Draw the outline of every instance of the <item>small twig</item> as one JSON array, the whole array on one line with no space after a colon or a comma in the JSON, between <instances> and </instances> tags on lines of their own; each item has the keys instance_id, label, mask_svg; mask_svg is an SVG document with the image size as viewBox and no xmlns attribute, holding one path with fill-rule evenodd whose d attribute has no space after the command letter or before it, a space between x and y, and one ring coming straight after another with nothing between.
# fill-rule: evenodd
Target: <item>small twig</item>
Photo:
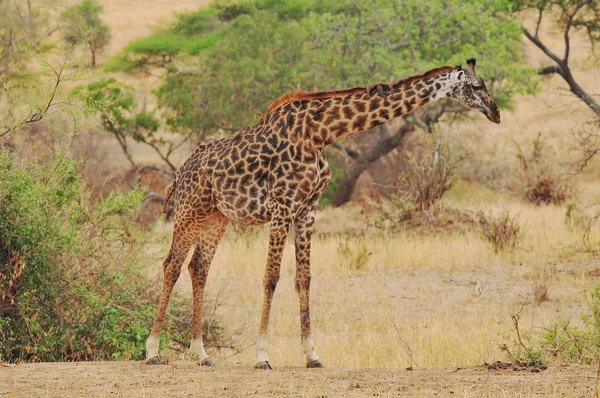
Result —
<instances>
[{"instance_id":1,"label":"small twig","mask_svg":"<svg viewBox=\"0 0 600 398\"><path fill-rule=\"evenodd\" d=\"M515 314L510 314L511 319L513 322L518 339L519 343L523 349L527 350L527 348L523 342L522 340L520 331L519 326L519 318L523 310L525 305L523 303L519 311Z\"/></svg>"},{"instance_id":2,"label":"small twig","mask_svg":"<svg viewBox=\"0 0 600 398\"><path fill-rule=\"evenodd\" d=\"M408 344L408 343L405 338L401 335L397 326L394 319L393 319L390 314L390 322L394 328L398 337L401 341L403 345L403 347L409 358L411 362L411 367L414 363L414 368L420 368L414 359L413 355L413 351Z\"/></svg>"}]
</instances>

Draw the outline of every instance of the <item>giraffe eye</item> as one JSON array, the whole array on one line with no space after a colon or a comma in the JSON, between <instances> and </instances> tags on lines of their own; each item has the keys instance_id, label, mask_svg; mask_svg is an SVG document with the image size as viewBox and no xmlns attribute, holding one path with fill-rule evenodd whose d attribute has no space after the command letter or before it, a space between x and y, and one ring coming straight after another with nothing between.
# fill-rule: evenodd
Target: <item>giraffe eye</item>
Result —
<instances>
[{"instance_id":1,"label":"giraffe eye","mask_svg":"<svg viewBox=\"0 0 600 398\"><path fill-rule=\"evenodd\" d=\"M482 89L484 87L481 85L473 85L472 88L473 90L478 91Z\"/></svg>"}]
</instances>

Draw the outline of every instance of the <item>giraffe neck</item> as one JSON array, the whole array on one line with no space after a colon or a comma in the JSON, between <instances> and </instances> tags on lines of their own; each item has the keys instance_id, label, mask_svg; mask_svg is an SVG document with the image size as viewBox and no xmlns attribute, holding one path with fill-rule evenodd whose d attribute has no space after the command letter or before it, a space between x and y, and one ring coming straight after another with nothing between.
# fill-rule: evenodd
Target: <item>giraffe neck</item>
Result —
<instances>
[{"instance_id":1,"label":"giraffe neck","mask_svg":"<svg viewBox=\"0 0 600 398\"><path fill-rule=\"evenodd\" d=\"M319 144L326 146L338 140L375 127L412 112L428 103L450 96L455 85L457 74L459 70L452 67L444 67L429 71L424 74L401 80L391 85L383 84L371 87L361 92L354 91L350 94L323 99L319 99L320 103L313 104L316 109L314 123L316 130L314 135Z\"/></svg>"}]
</instances>

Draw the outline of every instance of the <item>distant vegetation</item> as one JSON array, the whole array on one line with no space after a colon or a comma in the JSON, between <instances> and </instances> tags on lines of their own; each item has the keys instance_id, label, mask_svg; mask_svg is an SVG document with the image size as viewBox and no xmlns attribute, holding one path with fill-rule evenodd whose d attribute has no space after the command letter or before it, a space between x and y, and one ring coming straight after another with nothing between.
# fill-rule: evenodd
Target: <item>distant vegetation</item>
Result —
<instances>
[{"instance_id":1,"label":"distant vegetation","mask_svg":"<svg viewBox=\"0 0 600 398\"><path fill-rule=\"evenodd\" d=\"M96 62L97 54L103 50L110 40L110 34L108 25L103 22L100 17L103 11L103 6L94 0L82 0L81 2L65 9L60 16L63 37L66 42L72 45L77 45L81 43L86 43L90 53L90 66L95 68Z\"/></svg>"},{"instance_id":2,"label":"distant vegetation","mask_svg":"<svg viewBox=\"0 0 600 398\"><path fill-rule=\"evenodd\" d=\"M499 106L508 108L513 94L535 91L532 72L522 65L519 51L521 32L520 24L510 17L511 6L503 1L459 1L418 3L403 0L392 2L381 0L354 2L343 0L313 1L289 0L245 0L238 2L216 2L203 9L177 14L172 22L145 38L132 42L108 62L107 69L141 73L152 72L161 76L159 85L154 92L166 129L197 141L203 140L219 130L229 133L256 122L258 112L264 112L270 103L283 94L295 90L323 90L365 85L369 82L386 82L430 69L441 65L461 63L476 53L481 61L481 75L486 79ZM449 102L442 102L428 108L420 118L430 128L446 114L453 117L465 110ZM359 172L334 180L323 199L330 203L339 184L354 184ZM393 140L367 158L372 162L400 146L403 140ZM336 199L336 206L348 201L351 189Z\"/></svg>"}]
</instances>

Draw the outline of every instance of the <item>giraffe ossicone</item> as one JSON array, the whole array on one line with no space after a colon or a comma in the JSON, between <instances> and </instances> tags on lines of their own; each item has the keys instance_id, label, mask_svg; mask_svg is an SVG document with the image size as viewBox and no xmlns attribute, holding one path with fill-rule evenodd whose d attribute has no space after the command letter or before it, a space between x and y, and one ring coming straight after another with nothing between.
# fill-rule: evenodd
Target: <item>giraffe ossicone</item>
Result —
<instances>
[{"instance_id":1,"label":"giraffe ossicone","mask_svg":"<svg viewBox=\"0 0 600 398\"><path fill-rule=\"evenodd\" d=\"M337 140L367 130L414 111L430 102L446 98L457 100L467 107L482 112L491 122L500 123L500 114L482 79L475 74L476 59L470 57L467 61L467 68L444 66L399 81L335 91L289 93L276 100L254 126L241 129L232 136L202 143L179 169L172 184L167 188L163 212L167 209L168 200L174 196L174 228L171 248L163 264L164 284L156 316L147 344L146 363L158 363L158 344L170 295L189 251L194 247L194 253L188 267L192 281L193 292L192 345L190 351L197 356L203 365L213 365L204 350L202 339L202 310L206 278L217 246L229 222L233 221L245 225L258 225L270 222L269 250L263 282L264 292L259 338L257 343L255 369L272 369L268 356L268 328L273 294L279 281L281 258L288 234L293 231L295 239L296 273L295 286L300 302L301 346L306 358L306 367L323 367L314 347L311 331L309 297L311 276L310 265L310 248L318 200L332 177L325 155L325 148Z\"/></svg>"}]
</instances>

